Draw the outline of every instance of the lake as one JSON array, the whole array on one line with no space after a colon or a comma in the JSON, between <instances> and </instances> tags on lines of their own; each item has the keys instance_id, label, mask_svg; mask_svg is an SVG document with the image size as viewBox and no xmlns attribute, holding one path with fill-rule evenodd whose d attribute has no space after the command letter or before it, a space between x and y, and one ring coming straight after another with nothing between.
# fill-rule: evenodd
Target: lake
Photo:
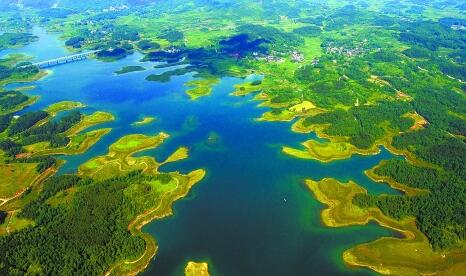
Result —
<instances>
[{"instance_id":1,"label":"lake","mask_svg":"<svg viewBox=\"0 0 466 276\"><path fill-rule=\"evenodd\" d=\"M154 69L155 62L139 62L143 55L137 53L115 62L104 62L89 60L53 67L49 76L32 84L37 87L26 93L40 96L40 101L22 112L42 109L53 103L64 100L80 101L88 106L81 111L89 113L99 110L113 113L118 119L105 125L114 129L86 153L74 156L61 156L67 162L59 173L72 173L84 162L95 156L106 154L109 145L125 135L134 133L155 134L164 131L172 136L160 148L139 153L162 160L181 145L190 148L190 157L186 160L164 166L161 170L186 172L203 167L207 172L207 177L193 188L189 196L175 203L173 216L148 224L143 230L152 234L159 244L159 251L144 275L181 275L187 261L209 261L211 275L373 275L372 271L345 267L341 256L343 251L357 244L373 240L384 235L394 235L391 231L374 224L333 229L323 226L320 220L321 205L304 185L305 178L319 179L330 177L343 181L354 180L373 193L394 193L388 186L374 183L362 173L392 155L384 149L376 156L356 156L351 159L324 164L316 161L295 159L280 153L283 145L295 146L309 138L316 138L314 134L304 135L291 132L291 123L255 121L268 108L258 107L259 102L253 100L252 96L236 97L230 95L234 85L247 80L236 78L223 78L210 95L192 102L185 93L188 88L184 84L194 78L192 73L175 77L166 83L149 82L144 79L148 75L173 70L177 67ZM39 28L33 30L41 39L21 49L4 51L0 55L18 52L30 55L37 61L67 55L63 41ZM148 70L121 75L113 73L128 65L140 65ZM131 125L145 116L157 117L153 123L141 126ZM11 84L12 89L25 84ZM261 77L252 75L249 80Z\"/></svg>"}]
</instances>

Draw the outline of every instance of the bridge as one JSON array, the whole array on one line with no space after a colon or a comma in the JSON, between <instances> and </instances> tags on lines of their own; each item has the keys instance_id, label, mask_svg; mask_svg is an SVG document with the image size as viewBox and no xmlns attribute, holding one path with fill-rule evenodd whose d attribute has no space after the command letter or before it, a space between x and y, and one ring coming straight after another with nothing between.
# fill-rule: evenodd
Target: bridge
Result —
<instances>
[{"instance_id":1,"label":"bridge","mask_svg":"<svg viewBox=\"0 0 466 276\"><path fill-rule=\"evenodd\" d=\"M64 64L75 62L87 59L88 57L101 51L102 50L93 50L95 51L90 51L82 53L80 53L68 56L61 57L44 61L23 66L21 67L35 66L39 67L41 69L47 68L59 65Z\"/></svg>"}]
</instances>

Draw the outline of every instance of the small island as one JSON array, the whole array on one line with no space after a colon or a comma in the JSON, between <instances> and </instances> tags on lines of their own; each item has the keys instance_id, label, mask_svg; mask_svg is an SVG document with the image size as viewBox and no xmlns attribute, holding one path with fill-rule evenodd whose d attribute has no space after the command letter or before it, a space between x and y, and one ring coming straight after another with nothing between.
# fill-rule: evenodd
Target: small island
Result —
<instances>
[{"instance_id":1,"label":"small island","mask_svg":"<svg viewBox=\"0 0 466 276\"><path fill-rule=\"evenodd\" d=\"M120 75L129 73L134 72L144 71L147 69L141 66L126 66L117 71L115 71L115 74Z\"/></svg>"},{"instance_id":2,"label":"small island","mask_svg":"<svg viewBox=\"0 0 466 276\"><path fill-rule=\"evenodd\" d=\"M187 90L186 93L190 96L191 100L195 100L201 97L210 95L213 89L213 86L219 82L219 78L208 78L204 79L196 80L186 83L186 86L194 87L194 88Z\"/></svg>"},{"instance_id":3,"label":"small island","mask_svg":"<svg viewBox=\"0 0 466 276\"><path fill-rule=\"evenodd\" d=\"M85 107L85 105L80 102L68 101L63 101L61 102L55 103L50 105L45 111L47 111L50 115L51 116L55 116L59 113L65 111L81 108Z\"/></svg>"},{"instance_id":4,"label":"small island","mask_svg":"<svg viewBox=\"0 0 466 276\"><path fill-rule=\"evenodd\" d=\"M184 273L185 273L185 276L210 276L208 269L208 263L203 262L201 263L193 262L191 261L187 263Z\"/></svg>"},{"instance_id":5,"label":"small island","mask_svg":"<svg viewBox=\"0 0 466 276\"><path fill-rule=\"evenodd\" d=\"M154 117L148 116L146 117L145 117L141 120L133 123L132 125L136 126L140 126L149 124L155 121L157 119Z\"/></svg>"}]
</instances>

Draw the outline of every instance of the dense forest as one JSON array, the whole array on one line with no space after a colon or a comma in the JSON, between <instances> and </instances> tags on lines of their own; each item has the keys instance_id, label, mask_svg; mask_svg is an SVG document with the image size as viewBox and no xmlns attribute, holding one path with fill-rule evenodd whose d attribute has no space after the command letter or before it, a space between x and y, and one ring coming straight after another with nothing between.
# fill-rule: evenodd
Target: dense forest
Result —
<instances>
[{"instance_id":1,"label":"dense forest","mask_svg":"<svg viewBox=\"0 0 466 276\"><path fill-rule=\"evenodd\" d=\"M18 274L78 274L92 275L103 274L109 266L119 260L140 255L144 249L144 241L129 234L127 226L132 217L140 211L131 199L126 196L125 189L138 183L142 186L153 178L137 173L133 173L125 177L121 177L101 182L95 182L89 179L81 179L72 175L55 176L45 182L43 190L37 199L26 206L19 216L34 220L37 225L0 238L0 271L1 275ZM48 204L59 192L70 199L69 206L61 204L55 206Z\"/></svg>"},{"instance_id":2,"label":"dense forest","mask_svg":"<svg viewBox=\"0 0 466 276\"><path fill-rule=\"evenodd\" d=\"M378 196L363 194L358 194L352 201L357 205L363 207L377 207L381 209L383 213L394 218L399 219L409 216L414 216L419 228L428 238L435 249L442 249L456 247L466 238L466 214L465 210L466 202L466 181L453 173L443 171L438 169L417 167L404 160L393 159L386 162L380 167L376 168L375 173L382 176L387 176L398 182L416 188L427 189L430 193L413 196Z\"/></svg>"},{"instance_id":3,"label":"dense forest","mask_svg":"<svg viewBox=\"0 0 466 276\"><path fill-rule=\"evenodd\" d=\"M330 113L325 113L306 118L303 124L307 126L314 124L332 124L325 131L328 135L335 136L342 136L349 137L349 141L358 148L366 149L372 147L377 140L386 136L388 126L393 131L405 131L413 125L414 120L410 118L401 116L412 110L410 104L403 102L396 103L386 102L382 102L374 106L368 106L352 107L349 111L340 110ZM388 121L390 125L383 124Z\"/></svg>"},{"instance_id":4,"label":"dense forest","mask_svg":"<svg viewBox=\"0 0 466 276\"><path fill-rule=\"evenodd\" d=\"M31 42L36 40L38 38L37 37L29 33L2 33L4 34L0 34L0 50L3 50L9 48L16 47L20 47L26 45Z\"/></svg>"}]
</instances>

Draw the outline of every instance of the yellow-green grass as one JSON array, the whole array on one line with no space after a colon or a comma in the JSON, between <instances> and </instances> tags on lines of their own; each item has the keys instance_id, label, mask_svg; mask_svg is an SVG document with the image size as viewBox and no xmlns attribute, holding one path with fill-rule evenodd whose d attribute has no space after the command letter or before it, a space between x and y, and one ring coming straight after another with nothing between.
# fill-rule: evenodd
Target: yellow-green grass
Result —
<instances>
[{"instance_id":1,"label":"yellow-green grass","mask_svg":"<svg viewBox=\"0 0 466 276\"><path fill-rule=\"evenodd\" d=\"M187 147L180 147L163 162L163 164L176 162L187 158L189 157L189 152Z\"/></svg>"},{"instance_id":2,"label":"yellow-green grass","mask_svg":"<svg viewBox=\"0 0 466 276\"><path fill-rule=\"evenodd\" d=\"M428 193L428 191L426 190L415 188L410 187L396 181L390 177L385 176L381 176L375 173L375 170L380 167L384 165L387 161L386 160L382 160L378 165L370 169L365 171L365 173L369 178L375 182L380 183L387 183L391 187L395 189L399 190L410 196Z\"/></svg>"},{"instance_id":3,"label":"yellow-green grass","mask_svg":"<svg viewBox=\"0 0 466 276\"><path fill-rule=\"evenodd\" d=\"M364 225L371 221L375 221L382 226L392 229L401 233L405 237L401 238L384 237L372 242L360 245L347 250L343 254L343 258L346 263L353 266L367 267L381 274L394 275L459 275L466 272L466 252L465 248L454 249L449 251L437 252L433 251L427 239L417 228L413 218L409 218L399 221L387 217L377 208L362 209L351 202L356 194L367 193L367 191L353 182L341 183L334 179L324 179L320 181L307 180L306 184L318 200L328 207L321 212L322 221L325 225L331 227L340 227L354 225Z\"/></svg>"},{"instance_id":4,"label":"yellow-green grass","mask_svg":"<svg viewBox=\"0 0 466 276\"><path fill-rule=\"evenodd\" d=\"M158 246L152 235L141 232L142 227L148 223L156 219L161 219L173 214L172 206L174 202L186 196L192 187L194 185L204 178L205 174L205 170L196 170L186 175L175 173L170 174L177 180L178 184L176 189L164 194L158 205L137 216L130 224L128 228L132 235L144 239L146 246L144 253L140 256L133 260L125 260L117 263L111 266L105 275L135 275L144 270L152 260L156 253L158 248Z\"/></svg>"},{"instance_id":5,"label":"yellow-green grass","mask_svg":"<svg viewBox=\"0 0 466 276\"><path fill-rule=\"evenodd\" d=\"M57 164L41 173L27 183L22 186L26 187L20 191L20 192L9 198L3 199L0 200L0 205L2 210L7 211L12 211L16 210L21 209L26 205L36 198L41 191L43 182L51 176L55 174L60 166L64 164L64 161L58 159ZM30 191L25 194L24 191Z\"/></svg>"},{"instance_id":6,"label":"yellow-green grass","mask_svg":"<svg viewBox=\"0 0 466 276\"><path fill-rule=\"evenodd\" d=\"M215 30L203 31L194 29L184 33L185 35L185 40L184 40L188 47L194 48L207 47L216 45L216 41L220 38L225 36L226 32L222 30Z\"/></svg>"},{"instance_id":7,"label":"yellow-green grass","mask_svg":"<svg viewBox=\"0 0 466 276\"><path fill-rule=\"evenodd\" d=\"M309 126L305 126L303 123L305 119L306 118L302 118L298 120L292 125L292 131L296 132L297 133L307 134L312 132L316 132L316 133L320 138L322 134L325 137L324 130L329 126L331 125L327 124L314 124Z\"/></svg>"},{"instance_id":8,"label":"yellow-green grass","mask_svg":"<svg viewBox=\"0 0 466 276\"><path fill-rule=\"evenodd\" d=\"M145 117L141 120L133 123L133 125L138 126L149 124L155 121L156 119L155 117L147 116Z\"/></svg>"},{"instance_id":9,"label":"yellow-green grass","mask_svg":"<svg viewBox=\"0 0 466 276\"><path fill-rule=\"evenodd\" d=\"M316 109L316 107L312 102L308 101L304 101L291 107L288 109L292 112L299 113L304 113L310 110Z\"/></svg>"},{"instance_id":10,"label":"yellow-green grass","mask_svg":"<svg viewBox=\"0 0 466 276\"><path fill-rule=\"evenodd\" d=\"M322 211L321 216L323 223L328 226L337 227L358 224L365 224L369 221L370 215L367 211L360 208L352 204L352 199L356 194L365 192L365 190L352 181L344 184L339 183L337 180L327 178L320 181L306 180L306 185L314 194L318 201L329 206L330 207Z\"/></svg>"},{"instance_id":11,"label":"yellow-green grass","mask_svg":"<svg viewBox=\"0 0 466 276\"><path fill-rule=\"evenodd\" d=\"M71 110L79 108L85 107L85 105L79 102L69 101L61 101L63 102L58 102L50 105L49 107L44 110L50 114L48 115L55 116L59 113L64 111Z\"/></svg>"},{"instance_id":12,"label":"yellow-green grass","mask_svg":"<svg viewBox=\"0 0 466 276\"><path fill-rule=\"evenodd\" d=\"M369 155L376 154L379 152L378 146L382 146L395 155L402 155L409 161L417 166L426 167L435 167L435 166L425 161L418 159L414 154L407 150L401 150L392 146L392 141L394 136L399 134L399 132L394 131L387 127L385 127L386 131L386 136L376 141L372 147L368 149L360 149L349 143L347 137L334 136L330 136L325 133L325 131L331 124L313 124L306 127L303 123L306 118L302 118L292 125L292 131L306 134L314 131L319 138L329 139L329 142L321 143L314 140L310 140L303 143L304 149L299 149L288 147L282 147L284 152L295 157L306 159L315 159L324 162L330 162L336 160L346 159L355 154Z\"/></svg>"},{"instance_id":13,"label":"yellow-green grass","mask_svg":"<svg viewBox=\"0 0 466 276\"><path fill-rule=\"evenodd\" d=\"M0 225L0 236L7 235L25 228L34 225L34 221L24 218L22 218L18 217L18 210L14 210L16 211L10 211L7 216L3 224Z\"/></svg>"},{"instance_id":14,"label":"yellow-green grass","mask_svg":"<svg viewBox=\"0 0 466 276\"><path fill-rule=\"evenodd\" d=\"M162 144L164 140L168 138L169 134L161 133L154 136L148 136L140 134L135 134L122 137L115 143L109 147L109 153L105 156L101 156L94 158L83 164L79 168L79 174L92 177L98 179L107 179L119 175L123 175L129 172L139 170L146 172L156 172L159 166L159 165L155 159L151 157L132 157L133 154L144 150L156 148Z\"/></svg>"},{"instance_id":15,"label":"yellow-green grass","mask_svg":"<svg viewBox=\"0 0 466 276\"><path fill-rule=\"evenodd\" d=\"M21 92L33 90L37 87L33 85L25 85L27 86L23 86L15 88L16 91L20 91Z\"/></svg>"},{"instance_id":16,"label":"yellow-green grass","mask_svg":"<svg viewBox=\"0 0 466 276\"><path fill-rule=\"evenodd\" d=\"M77 187L71 187L71 188L58 192L57 194L48 199L47 199L46 203L54 207L56 207L60 205L66 206L70 206L71 203L74 196L77 191Z\"/></svg>"},{"instance_id":17,"label":"yellow-green grass","mask_svg":"<svg viewBox=\"0 0 466 276\"><path fill-rule=\"evenodd\" d=\"M313 58L317 58L321 56L322 56L323 52L321 45L322 43L321 39L319 37L315 37L313 38L305 38L305 42L303 46L303 47L300 48L300 50L304 55L306 62L310 62Z\"/></svg>"},{"instance_id":18,"label":"yellow-green grass","mask_svg":"<svg viewBox=\"0 0 466 276\"><path fill-rule=\"evenodd\" d=\"M191 261L187 263L187 264L184 271L185 276L209 276L208 263L204 262L199 263Z\"/></svg>"},{"instance_id":19,"label":"yellow-green grass","mask_svg":"<svg viewBox=\"0 0 466 276\"><path fill-rule=\"evenodd\" d=\"M22 54L10 54L0 59L0 65L11 67L15 66L18 63L24 61L30 60L32 57Z\"/></svg>"},{"instance_id":20,"label":"yellow-green grass","mask_svg":"<svg viewBox=\"0 0 466 276\"><path fill-rule=\"evenodd\" d=\"M42 142L30 145L25 147L26 150L34 156L53 155L72 155L81 154L85 152L98 142L101 138L109 133L113 129L109 128L104 128L88 132L77 134L70 136L70 140L69 144L64 147L56 148L51 148L49 142Z\"/></svg>"},{"instance_id":21,"label":"yellow-green grass","mask_svg":"<svg viewBox=\"0 0 466 276\"><path fill-rule=\"evenodd\" d=\"M79 123L74 126L67 131L67 135L72 135L80 132L86 129L96 125L108 122L115 120L115 118L112 114L105 112L97 111L92 114L84 116Z\"/></svg>"},{"instance_id":22,"label":"yellow-green grass","mask_svg":"<svg viewBox=\"0 0 466 276\"><path fill-rule=\"evenodd\" d=\"M42 185L44 181L56 173L61 166L66 162L62 160L58 160L56 165L46 170L33 180L28 187L28 193L24 193L25 189L23 192L16 195L6 200L7 201L0 202L1 209L10 212L16 210L21 209L25 206L33 201L38 196L42 189Z\"/></svg>"},{"instance_id":23,"label":"yellow-green grass","mask_svg":"<svg viewBox=\"0 0 466 276\"><path fill-rule=\"evenodd\" d=\"M254 85L253 82L248 82L244 83L238 84L234 86L235 90L231 93L231 95L236 96L243 96L247 95L251 93L260 92L263 88L262 84L263 83Z\"/></svg>"},{"instance_id":24,"label":"yellow-green grass","mask_svg":"<svg viewBox=\"0 0 466 276\"><path fill-rule=\"evenodd\" d=\"M45 149L48 149L50 146L50 142L49 142L43 141L45 142L40 142L29 145L23 147L26 151L32 154L42 151Z\"/></svg>"},{"instance_id":25,"label":"yellow-green grass","mask_svg":"<svg viewBox=\"0 0 466 276\"><path fill-rule=\"evenodd\" d=\"M187 90L186 93L190 96L191 100L195 100L201 97L210 95L213 89L213 86L219 82L219 78L209 78L205 79L195 80L185 83L186 86L194 87L194 88Z\"/></svg>"},{"instance_id":26,"label":"yellow-green grass","mask_svg":"<svg viewBox=\"0 0 466 276\"><path fill-rule=\"evenodd\" d=\"M37 127L43 125L48 122L59 113L64 111L71 110L78 108L85 107L85 105L79 102L65 101L61 101L63 102L59 102L52 104L44 110L48 113L48 116L41 120L35 123L34 127Z\"/></svg>"},{"instance_id":27,"label":"yellow-green grass","mask_svg":"<svg viewBox=\"0 0 466 276\"><path fill-rule=\"evenodd\" d=\"M22 103L18 105L17 105L13 108L4 110L0 110L0 115L8 114L10 113L14 113L20 111L29 106L32 105L38 101L39 97L40 96L31 96L33 97L29 97L29 99Z\"/></svg>"},{"instance_id":28,"label":"yellow-green grass","mask_svg":"<svg viewBox=\"0 0 466 276\"><path fill-rule=\"evenodd\" d=\"M347 142L343 141L338 142L334 141L325 142L321 142L314 140L309 140L301 144L306 148L304 149L297 149L285 146L282 149L283 152L287 154L298 158L305 159L309 159L318 160L322 162L331 162L337 160L341 160L349 158L355 154L368 155L376 154L380 151L377 147L373 147L369 149L360 149Z\"/></svg>"},{"instance_id":29,"label":"yellow-green grass","mask_svg":"<svg viewBox=\"0 0 466 276\"><path fill-rule=\"evenodd\" d=\"M142 238L146 244L146 248L143 254L134 259L130 259L118 262L111 266L105 275L131 275L136 274L144 269L150 262L154 256L157 250L157 244L151 235L141 232L141 228L152 220L162 218L172 214L172 206L173 202L185 196L193 185L201 180L205 175L205 170L196 170L187 175L183 175L177 172L170 173L172 180L168 183L162 184L159 179L149 183L161 197L155 200L149 193L146 198L141 199L146 209L143 213L136 216L133 221L129 224L128 229L132 235ZM128 135L121 138L109 147L109 151L107 155L94 158L83 164L79 168L78 174L100 180L108 179L119 175L123 175L133 171L139 170L146 174L153 175L159 175L158 168L163 163L159 163L152 157L145 156L141 157L133 157L135 153L159 147L170 135L163 133L154 136L150 136L139 134ZM188 157L188 148L181 147L171 155L164 163L177 161ZM135 189L130 189L124 192L130 195L137 191L136 186ZM60 199L55 199L58 203L62 200L66 201L67 197L65 196Z\"/></svg>"},{"instance_id":30,"label":"yellow-green grass","mask_svg":"<svg viewBox=\"0 0 466 276\"><path fill-rule=\"evenodd\" d=\"M27 77L21 76L13 75L8 78L1 80L0 81L0 87L2 87L12 83L25 83L37 81L50 74L52 73L50 71L46 71L42 70L35 75Z\"/></svg>"},{"instance_id":31,"label":"yellow-green grass","mask_svg":"<svg viewBox=\"0 0 466 276\"><path fill-rule=\"evenodd\" d=\"M409 129L412 130L419 130L425 128L425 124L426 126L428 123L428 121L423 117L416 112L412 113L408 113L403 116L405 117L412 118L414 121L414 125Z\"/></svg>"},{"instance_id":32,"label":"yellow-green grass","mask_svg":"<svg viewBox=\"0 0 466 276\"><path fill-rule=\"evenodd\" d=\"M302 116L314 116L321 113L325 113L325 110L317 107L312 103L308 101L303 101L303 102L293 105L287 109L283 109L278 112L269 111L264 113L258 120L261 121L292 121L294 118Z\"/></svg>"},{"instance_id":33,"label":"yellow-green grass","mask_svg":"<svg viewBox=\"0 0 466 276\"><path fill-rule=\"evenodd\" d=\"M278 121L283 121L287 122L292 120L298 115L295 113L290 111L285 109L286 110L281 110L277 112L273 111L271 111L263 113L261 117L256 120L260 121L267 121L271 122Z\"/></svg>"},{"instance_id":34,"label":"yellow-green grass","mask_svg":"<svg viewBox=\"0 0 466 276\"><path fill-rule=\"evenodd\" d=\"M4 199L13 197L24 190L31 185L31 184L39 175L36 170L37 164L33 163L12 163L8 164L0 164L0 198Z\"/></svg>"}]
</instances>

